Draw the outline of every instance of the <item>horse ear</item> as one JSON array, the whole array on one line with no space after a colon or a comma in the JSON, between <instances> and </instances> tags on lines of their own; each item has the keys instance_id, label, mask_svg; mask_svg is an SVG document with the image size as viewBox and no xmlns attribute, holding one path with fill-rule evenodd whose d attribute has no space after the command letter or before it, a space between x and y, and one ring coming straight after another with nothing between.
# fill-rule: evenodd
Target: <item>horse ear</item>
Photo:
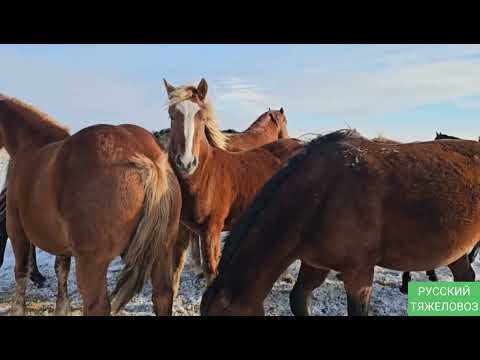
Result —
<instances>
[{"instance_id":1,"label":"horse ear","mask_svg":"<svg viewBox=\"0 0 480 360\"><path fill-rule=\"evenodd\" d=\"M198 86L197 87L197 91L201 100L203 101L205 98L207 94L208 89L208 85L206 80L202 78Z\"/></svg>"},{"instance_id":2,"label":"horse ear","mask_svg":"<svg viewBox=\"0 0 480 360\"><path fill-rule=\"evenodd\" d=\"M169 94L176 89L175 88L175 87L169 83L166 79L163 79L164 83L167 93L168 94Z\"/></svg>"},{"instance_id":3,"label":"horse ear","mask_svg":"<svg viewBox=\"0 0 480 360\"><path fill-rule=\"evenodd\" d=\"M284 114L284 110L282 106L280 109L280 113L283 114Z\"/></svg>"}]
</instances>

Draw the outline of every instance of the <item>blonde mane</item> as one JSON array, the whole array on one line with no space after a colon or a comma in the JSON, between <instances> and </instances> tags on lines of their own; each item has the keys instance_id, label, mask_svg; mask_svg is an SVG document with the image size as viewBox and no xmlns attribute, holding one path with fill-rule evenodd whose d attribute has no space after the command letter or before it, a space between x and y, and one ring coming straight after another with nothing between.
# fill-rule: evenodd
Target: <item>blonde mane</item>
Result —
<instances>
[{"instance_id":1,"label":"blonde mane","mask_svg":"<svg viewBox=\"0 0 480 360\"><path fill-rule=\"evenodd\" d=\"M69 129L65 127L59 123L49 115L41 111L35 107L20 100L13 97L10 97L0 94L0 101L3 101L9 106L20 112L25 113L35 118L36 118L45 123L61 130L69 134Z\"/></svg>"},{"instance_id":2,"label":"blonde mane","mask_svg":"<svg viewBox=\"0 0 480 360\"><path fill-rule=\"evenodd\" d=\"M228 142L229 139L227 134L223 133L219 128L216 118L213 106L209 99L204 100L204 106L207 113L206 130L206 135L208 139L210 144L215 147L223 150L227 150ZM169 93L167 106L173 106L183 101L191 99L195 94L196 88L190 84L185 86L179 86Z\"/></svg>"}]
</instances>

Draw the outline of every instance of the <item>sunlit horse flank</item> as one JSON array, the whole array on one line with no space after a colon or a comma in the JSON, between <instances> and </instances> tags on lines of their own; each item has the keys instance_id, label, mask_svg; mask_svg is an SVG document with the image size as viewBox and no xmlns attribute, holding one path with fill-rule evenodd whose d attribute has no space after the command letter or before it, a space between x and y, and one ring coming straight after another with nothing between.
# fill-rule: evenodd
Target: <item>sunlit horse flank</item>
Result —
<instances>
[{"instance_id":1,"label":"sunlit horse flank","mask_svg":"<svg viewBox=\"0 0 480 360\"><path fill-rule=\"evenodd\" d=\"M54 255L67 257L74 256L76 261L77 284L83 300L83 314L88 315L107 315L120 310L142 287L147 276L151 276L153 292L152 297L155 313L159 315L171 314L175 283L172 263L181 206L181 196L178 182L168 163L168 157L148 131L133 125L99 125L88 127L72 135L47 115L16 99L2 96L0 100L0 146L5 147L14 164L7 192L7 228L15 255L16 292L11 314L24 315L29 252L32 244ZM121 254L125 264L112 295L112 306L107 294L106 273L110 262ZM62 273L68 274L68 267Z\"/></svg>"},{"instance_id":2,"label":"sunlit horse flank","mask_svg":"<svg viewBox=\"0 0 480 360\"><path fill-rule=\"evenodd\" d=\"M421 271L453 263L474 246L480 235L480 145L477 141L450 140L388 145L367 140L351 129L320 136L305 147L305 153L295 157L266 184L227 237L217 276L202 298L201 311L202 315L217 315L264 314L263 302L278 277L293 261L299 259L303 262L296 283L290 295L292 313L299 315L308 315L310 293L323 283L331 269L341 272L347 293L348 315L367 315L375 265L401 271ZM474 281L472 274L464 268L457 271L457 281Z\"/></svg>"},{"instance_id":3,"label":"sunlit horse flank","mask_svg":"<svg viewBox=\"0 0 480 360\"><path fill-rule=\"evenodd\" d=\"M475 260L480 250L480 242L478 242L473 248L470 252L460 258L455 262L449 266L455 279L456 278L455 273L458 268L464 268L471 272L475 275L473 268L471 265ZM410 272L407 271L402 274L402 283L400 289L401 292L407 294L408 292L408 283L411 279ZM434 140L462 140L460 138L441 133L442 132L436 132L436 136ZM438 278L434 269L425 271L430 281L438 281Z\"/></svg>"},{"instance_id":4,"label":"sunlit horse flank","mask_svg":"<svg viewBox=\"0 0 480 360\"><path fill-rule=\"evenodd\" d=\"M198 86L182 86L176 88L165 81L166 90L169 97L168 109L171 120L171 127L169 151L169 158L179 179L182 190L183 203L181 219L182 223L200 236L204 263L204 272L209 282L215 277L220 256L220 235L222 230L229 230L231 225L249 205L256 193L270 177L279 170L294 153L303 147L299 141L291 139L282 139L254 149L235 153L227 151L228 138L219 130L212 111L212 105L206 98L208 84L203 78ZM194 121L192 153L185 157L185 152L191 150L186 144L186 135L191 133L185 130L186 124L191 122L192 116ZM195 114L183 110L177 106L183 102L193 103L199 108ZM187 157L188 162L183 161Z\"/></svg>"},{"instance_id":5,"label":"sunlit horse flank","mask_svg":"<svg viewBox=\"0 0 480 360\"><path fill-rule=\"evenodd\" d=\"M287 119L283 107L278 110L273 110L269 109L258 117L246 130L239 132L231 129L221 131L226 137L226 150L233 152L243 151L252 149L261 146L279 139L288 138ZM179 232L180 241L184 242L190 242L191 246L191 255L193 263L193 271L198 276L203 275L199 237L181 225ZM170 128L154 132L158 142L166 149L168 149L170 137ZM215 117L211 116L207 118L207 122L213 122L210 127L213 132L217 128ZM182 263L186 260L184 256Z\"/></svg>"}]
</instances>

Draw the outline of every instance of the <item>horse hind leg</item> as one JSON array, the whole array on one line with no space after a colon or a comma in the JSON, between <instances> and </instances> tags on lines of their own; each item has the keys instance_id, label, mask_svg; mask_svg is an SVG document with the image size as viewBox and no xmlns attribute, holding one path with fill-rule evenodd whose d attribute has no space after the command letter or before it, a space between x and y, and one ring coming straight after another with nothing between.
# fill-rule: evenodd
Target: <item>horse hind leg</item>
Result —
<instances>
[{"instance_id":1,"label":"horse hind leg","mask_svg":"<svg viewBox=\"0 0 480 360\"><path fill-rule=\"evenodd\" d=\"M70 269L71 261L71 257L65 256L57 256L55 260L55 270L57 278L57 298L55 312L56 316L65 316L69 314L71 310L69 297L68 292L68 277Z\"/></svg>"},{"instance_id":2,"label":"horse hind leg","mask_svg":"<svg viewBox=\"0 0 480 360\"><path fill-rule=\"evenodd\" d=\"M352 269L344 272L344 284L347 296L348 316L367 316L368 314L369 306L372 290L374 267L371 267L356 271Z\"/></svg>"},{"instance_id":3,"label":"horse hind leg","mask_svg":"<svg viewBox=\"0 0 480 360\"><path fill-rule=\"evenodd\" d=\"M475 273L469 261L468 255L466 254L454 262L447 266L450 268L450 269L456 282L460 281L471 282L475 281Z\"/></svg>"},{"instance_id":4,"label":"horse hind leg","mask_svg":"<svg viewBox=\"0 0 480 360\"><path fill-rule=\"evenodd\" d=\"M110 260L99 260L97 255L94 254L90 256L83 255L76 258L76 267L77 283L83 302L83 314L86 316L105 316L110 315L111 307L107 291L107 285L106 276Z\"/></svg>"},{"instance_id":5,"label":"horse hind leg","mask_svg":"<svg viewBox=\"0 0 480 360\"><path fill-rule=\"evenodd\" d=\"M31 245L32 249L32 255L30 258L30 266L31 270L30 277L31 281L39 288L43 288L45 283L46 279L40 272L37 265L36 256L36 250L34 245L33 244Z\"/></svg>"},{"instance_id":6,"label":"horse hind leg","mask_svg":"<svg viewBox=\"0 0 480 360\"><path fill-rule=\"evenodd\" d=\"M295 316L309 316L310 314L311 295L314 289L322 285L330 270L326 269L320 269L314 268L302 262L300 270L294 287L290 293L290 309Z\"/></svg>"},{"instance_id":7,"label":"horse hind leg","mask_svg":"<svg viewBox=\"0 0 480 360\"><path fill-rule=\"evenodd\" d=\"M14 237L15 239L12 243L12 245L15 257L15 272L16 288L14 302L9 315L18 316L23 316L25 313L25 296L29 272L29 258L32 256L30 243L21 229L18 229Z\"/></svg>"}]
</instances>

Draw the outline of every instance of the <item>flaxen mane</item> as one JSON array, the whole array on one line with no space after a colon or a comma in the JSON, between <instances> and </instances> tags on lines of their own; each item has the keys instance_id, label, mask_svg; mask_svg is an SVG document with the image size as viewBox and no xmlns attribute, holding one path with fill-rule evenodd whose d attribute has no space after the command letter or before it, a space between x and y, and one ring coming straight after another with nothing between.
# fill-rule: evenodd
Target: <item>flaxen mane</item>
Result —
<instances>
[{"instance_id":1,"label":"flaxen mane","mask_svg":"<svg viewBox=\"0 0 480 360\"><path fill-rule=\"evenodd\" d=\"M205 132L210 144L213 146L226 151L228 144L228 135L222 133L218 126L218 125L214 111L213 106L207 98L204 102L204 106L207 113L207 119L206 123ZM179 86L169 93L167 106L172 106L184 101L191 99L195 95L197 90L194 86L189 85L185 86Z\"/></svg>"},{"instance_id":2,"label":"flaxen mane","mask_svg":"<svg viewBox=\"0 0 480 360\"><path fill-rule=\"evenodd\" d=\"M39 120L45 124L45 125L53 130L56 129L62 133L59 135L68 135L69 129L63 126L50 116L31 105L24 102L18 99L0 94L0 101L5 103L4 104L8 107L16 112L21 114L27 118Z\"/></svg>"},{"instance_id":3,"label":"flaxen mane","mask_svg":"<svg viewBox=\"0 0 480 360\"><path fill-rule=\"evenodd\" d=\"M225 244L219 266L219 275L216 279L220 279L222 273L225 268L230 262L242 240L246 236L248 232L259 219L262 212L275 194L277 190L298 168L310 154L312 150L329 143L338 142L351 138L357 138L362 136L355 130L348 129L346 130L339 130L316 138L305 145L303 152L293 157L284 168L278 172L267 182L256 196L253 202L236 223L231 231L225 240Z\"/></svg>"}]
</instances>

